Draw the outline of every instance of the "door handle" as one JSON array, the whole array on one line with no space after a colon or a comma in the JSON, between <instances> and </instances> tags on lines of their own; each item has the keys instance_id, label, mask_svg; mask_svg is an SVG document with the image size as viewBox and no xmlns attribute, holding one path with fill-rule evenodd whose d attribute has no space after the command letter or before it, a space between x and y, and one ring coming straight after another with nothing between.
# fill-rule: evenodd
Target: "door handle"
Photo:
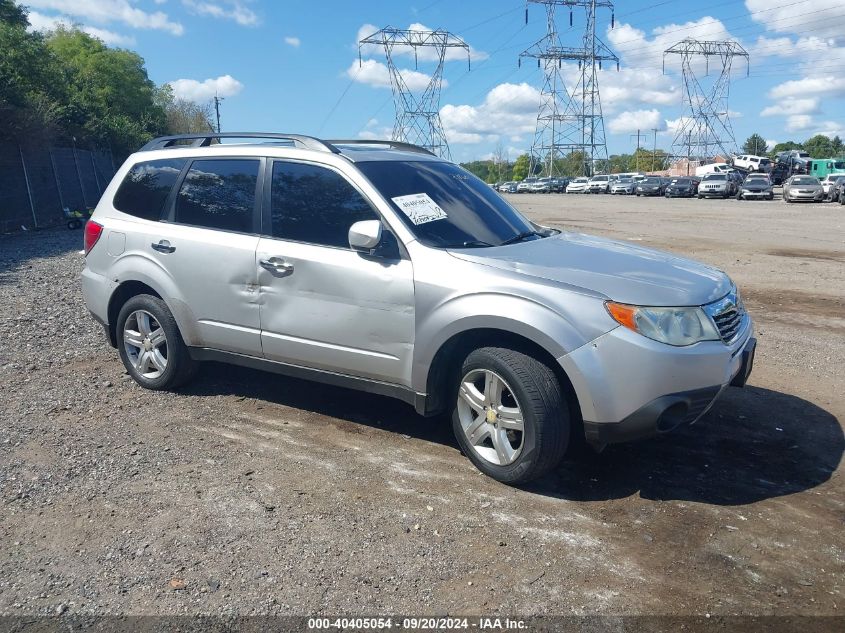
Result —
<instances>
[{"instance_id":1,"label":"door handle","mask_svg":"<svg viewBox=\"0 0 845 633\"><path fill-rule=\"evenodd\" d=\"M293 273L294 267L292 264L279 257L269 257L271 258L259 260L259 264L264 268L272 273L281 276L285 276Z\"/></svg>"},{"instance_id":2,"label":"door handle","mask_svg":"<svg viewBox=\"0 0 845 633\"><path fill-rule=\"evenodd\" d=\"M151 248L159 252L164 253L172 253L176 250L175 246L171 246L170 241L162 239L157 243L151 243Z\"/></svg>"}]
</instances>

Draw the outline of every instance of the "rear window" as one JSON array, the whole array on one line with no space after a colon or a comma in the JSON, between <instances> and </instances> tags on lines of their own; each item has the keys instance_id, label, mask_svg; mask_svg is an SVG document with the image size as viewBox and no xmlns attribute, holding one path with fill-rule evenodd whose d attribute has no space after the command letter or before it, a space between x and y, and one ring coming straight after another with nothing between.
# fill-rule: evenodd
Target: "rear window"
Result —
<instances>
[{"instance_id":1,"label":"rear window","mask_svg":"<svg viewBox=\"0 0 845 633\"><path fill-rule=\"evenodd\" d=\"M140 162L133 166L127 174L115 195L113 205L117 210L142 219L156 221L160 219L164 205L181 171L188 159L164 159L159 160Z\"/></svg>"}]
</instances>

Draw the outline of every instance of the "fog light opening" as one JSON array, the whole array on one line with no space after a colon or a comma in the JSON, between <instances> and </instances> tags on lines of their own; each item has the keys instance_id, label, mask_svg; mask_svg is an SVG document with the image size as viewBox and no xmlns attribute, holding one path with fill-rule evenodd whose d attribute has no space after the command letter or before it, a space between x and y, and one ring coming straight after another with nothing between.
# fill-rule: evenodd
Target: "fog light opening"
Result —
<instances>
[{"instance_id":1,"label":"fog light opening","mask_svg":"<svg viewBox=\"0 0 845 633\"><path fill-rule=\"evenodd\" d=\"M680 425L685 419L689 408L687 404L683 402L677 402L666 409L662 412L657 421L657 428L658 432L663 433L671 431Z\"/></svg>"}]
</instances>

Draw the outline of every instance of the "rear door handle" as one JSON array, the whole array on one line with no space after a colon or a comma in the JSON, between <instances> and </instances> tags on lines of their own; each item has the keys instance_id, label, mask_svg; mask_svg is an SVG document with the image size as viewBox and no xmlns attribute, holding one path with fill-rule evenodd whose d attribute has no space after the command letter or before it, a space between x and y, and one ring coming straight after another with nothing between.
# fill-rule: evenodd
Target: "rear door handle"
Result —
<instances>
[{"instance_id":1,"label":"rear door handle","mask_svg":"<svg viewBox=\"0 0 845 633\"><path fill-rule=\"evenodd\" d=\"M292 274L294 270L294 266L280 257L269 257L271 258L259 260L259 264L264 268L274 274L280 276L286 276Z\"/></svg>"},{"instance_id":2,"label":"rear door handle","mask_svg":"<svg viewBox=\"0 0 845 633\"><path fill-rule=\"evenodd\" d=\"M151 248L159 252L164 253L172 253L176 250L175 246L171 246L170 241L162 239L157 243L151 243Z\"/></svg>"}]
</instances>

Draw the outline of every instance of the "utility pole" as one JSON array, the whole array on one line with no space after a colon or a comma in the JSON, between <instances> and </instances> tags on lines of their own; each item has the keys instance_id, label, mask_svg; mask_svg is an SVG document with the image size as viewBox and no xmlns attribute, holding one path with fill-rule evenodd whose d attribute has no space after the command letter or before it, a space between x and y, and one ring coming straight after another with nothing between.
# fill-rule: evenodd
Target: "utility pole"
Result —
<instances>
[{"instance_id":1,"label":"utility pole","mask_svg":"<svg viewBox=\"0 0 845 633\"><path fill-rule=\"evenodd\" d=\"M657 135L658 129L652 128L654 135L654 141L652 157L652 167L651 171L654 172L655 170L655 163L657 144Z\"/></svg>"},{"instance_id":2,"label":"utility pole","mask_svg":"<svg viewBox=\"0 0 845 633\"><path fill-rule=\"evenodd\" d=\"M219 105L223 98L220 98L216 93L213 99L216 113L217 127L217 132L220 133L222 132L220 121L220 112Z\"/></svg>"},{"instance_id":3,"label":"utility pole","mask_svg":"<svg viewBox=\"0 0 845 633\"><path fill-rule=\"evenodd\" d=\"M608 158L597 75L602 68L602 62L615 64L618 70L620 60L596 34L596 19L597 7L614 11L612 0L527 0L525 14L526 24L528 20L528 4L541 4L546 12L546 35L519 55L519 66L524 58L537 59L537 68L543 70L544 78L531 153L531 166L529 171L533 174L536 165L542 164L547 176L559 175L561 160L578 154L582 158L576 175L593 175L600 160L607 164ZM569 9L569 26L571 31L574 23L574 9L584 9L585 24L579 46L564 46L556 22L558 9ZM567 74L562 67L563 60L578 64L578 74L565 80ZM611 14L611 28L616 24Z\"/></svg>"},{"instance_id":4,"label":"utility pole","mask_svg":"<svg viewBox=\"0 0 845 633\"><path fill-rule=\"evenodd\" d=\"M636 135L630 134L630 138L634 138L636 136L637 140L637 148L635 153L636 169L639 172L640 148L640 140L641 136L640 129L638 129Z\"/></svg>"}]
</instances>

